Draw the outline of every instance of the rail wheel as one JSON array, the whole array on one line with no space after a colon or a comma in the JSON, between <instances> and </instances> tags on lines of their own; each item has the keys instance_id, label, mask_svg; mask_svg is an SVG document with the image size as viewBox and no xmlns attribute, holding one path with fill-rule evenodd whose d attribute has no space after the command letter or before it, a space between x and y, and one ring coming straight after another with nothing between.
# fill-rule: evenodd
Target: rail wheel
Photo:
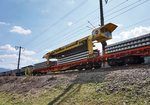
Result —
<instances>
[{"instance_id":1,"label":"rail wheel","mask_svg":"<svg viewBox=\"0 0 150 105\"><path fill-rule=\"evenodd\" d=\"M93 68L93 65L89 64L87 64L86 66L85 64L85 69L88 70Z\"/></svg>"},{"instance_id":2,"label":"rail wheel","mask_svg":"<svg viewBox=\"0 0 150 105\"><path fill-rule=\"evenodd\" d=\"M137 65L138 64L144 63L144 57L138 57Z\"/></svg>"},{"instance_id":3,"label":"rail wheel","mask_svg":"<svg viewBox=\"0 0 150 105\"><path fill-rule=\"evenodd\" d=\"M140 56L132 56L125 58L125 60L126 64L130 64L128 65L135 64L139 64L144 63L144 58Z\"/></svg>"},{"instance_id":4,"label":"rail wheel","mask_svg":"<svg viewBox=\"0 0 150 105\"><path fill-rule=\"evenodd\" d=\"M94 65L95 70L96 69L101 68L101 63L97 63L95 64Z\"/></svg>"},{"instance_id":5,"label":"rail wheel","mask_svg":"<svg viewBox=\"0 0 150 105\"><path fill-rule=\"evenodd\" d=\"M78 69L80 71L84 68L81 66L77 66L76 69Z\"/></svg>"},{"instance_id":6,"label":"rail wheel","mask_svg":"<svg viewBox=\"0 0 150 105\"><path fill-rule=\"evenodd\" d=\"M109 65L112 66L117 66L117 60L115 59L109 59L108 62Z\"/></svg>"},{"instance_id":7,"label":"rail wheel","mask_svg":"<svg viewBox=\"0 0 150 105\"><path fill-rule=\"evenodd\" d=\"M121 59L117 59L117 61L116 61L118 66L124 66L125 64L124 58L119 58Z\"/></svg>"}]
</instances>

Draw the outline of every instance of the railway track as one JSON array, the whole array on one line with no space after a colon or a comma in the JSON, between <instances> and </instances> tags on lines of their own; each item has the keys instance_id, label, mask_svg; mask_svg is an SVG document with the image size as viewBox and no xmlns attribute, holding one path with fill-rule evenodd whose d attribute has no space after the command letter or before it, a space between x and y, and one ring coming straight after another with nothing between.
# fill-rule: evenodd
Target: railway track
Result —
<instances>
[{"instance_id":1,"label":"railway track","mask_svg":"<svg viewBox=\"0 0 150 105\"><path fill-rule=\"evenodd\" d=\"M133 69L147 67L147 66L150 67L150 63L145 63L147 64L143 63L145 64L137 64L131 65L119 66L104 68L95 69L89 70L84 70L84 69L80 71L78 70L71 70L56 72L51 72L45 75L58 75L71 74L86 73L95 72L99 72L110 71L111 72L112 71L123 70L121 69L126 70Z\"/></svg>"}]
</instances>

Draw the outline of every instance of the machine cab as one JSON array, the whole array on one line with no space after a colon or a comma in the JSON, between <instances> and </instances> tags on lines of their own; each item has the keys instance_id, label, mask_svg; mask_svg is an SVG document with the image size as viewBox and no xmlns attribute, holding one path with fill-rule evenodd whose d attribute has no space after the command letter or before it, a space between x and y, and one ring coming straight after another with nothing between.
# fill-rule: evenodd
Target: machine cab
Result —
<instances>
[{"instance_id":1,"label":"machine cab","mask_svg":"<svg viewBox=\"0 0 150 105\"><path fill-rule=\"evenodd\" d=\"M116 28L117 26L111 23L107 24L92 31L92 34L93 40L97 40L98 42L102 42L107 40L112 39L112 33Z\"/></svg>"}]
</instances>

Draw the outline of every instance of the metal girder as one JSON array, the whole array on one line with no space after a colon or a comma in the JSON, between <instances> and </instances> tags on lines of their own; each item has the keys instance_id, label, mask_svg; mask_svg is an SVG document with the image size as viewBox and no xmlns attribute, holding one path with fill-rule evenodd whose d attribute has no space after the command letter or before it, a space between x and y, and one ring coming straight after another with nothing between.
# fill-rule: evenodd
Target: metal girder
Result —
<instances>
[{"instance_id":1,"label":"metal girder","mask_svg":"<svg viewBox=\"0 0 150 105\"><path fill-rule=\"evenodd\" d=\"M58 64L62 64L70 62L77 61L82 59L86 59L87 58L89 54L88 55L88 51L84 52L82 52L77 54L66 57L59 59L58 60Z\"/></svg>"},{"instance_id":2,"label":"metal girder","mask_svg":"<svg viewBox=\"0 0 150 105\"><path fill-rule=\"evenodd\" d=\"M104 48L106 48L106 52L107 54L123 51L133 49L142 47L150 45L150 34L145 34L147 35L143 35L139 37L138 37L123 41L113 44L109 45Z\"/></svg>"},{"instance_id":3,"label":"metal girder","mask_svg":"<svg viewBox=\"0 0 150 105\"><path fill-rule=\"evenodd\" d=\"M48 59L49 56L49 59L58 57L54 55L60 54L66 51L67 53L67 50L69 54L69 50L73 49L74 48L78 47L85 44L89 44L87 45L89 50L89 54L92 54L93 52L93 46L92 42L97 40L97 42L102 42L108 40L112 38L112 34L111 33L115 30L117 26L115 24L109 23L103 26L93 30L92 33L92 35L90 35L81 39L71 43L65 46L61 47L46 54L45 54L43 58L44 58Z\"/></svg>"},{"instance_id":4,"label":"metal girder","mask_svg":"<svg viewBox=\"0 0 150 105\"><path fill-rule=\"evenodd\" d=\"M114 53L110 54L106 54L105 56L102 56L103 61L105 59L115 59L113 58L117 59L122 57L131 56L150 56L150 44L149 46L137 48L136 49L132 49L124 51Z\"/></svg>"}]
</instances>

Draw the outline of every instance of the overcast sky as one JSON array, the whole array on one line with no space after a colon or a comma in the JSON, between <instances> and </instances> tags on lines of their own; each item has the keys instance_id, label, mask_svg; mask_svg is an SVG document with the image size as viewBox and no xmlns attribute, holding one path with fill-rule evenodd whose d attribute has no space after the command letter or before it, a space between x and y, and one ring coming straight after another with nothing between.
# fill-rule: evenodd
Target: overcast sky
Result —
<instances>
[{"instance_id":1,"label":"overcast sky","mask_svg":"<svg viewBox=\"0 0 150 105\"><path fill-rule=\"evenodd\" d=\"M15 69L17 66L18 50L15 49L15 46L21 46L25 48L22 53L21 60L21 67L34 64L38 62L44 61L47 59L42 59L43 55L50 51L62 46L79 39L91 34L93 27L87 22L89 21L97 28L100 22L99 15L99 0L0 0L0 68ZM150 0L108 0L108 4L104 4L105 24L110 22L118 25L118 27L113 33L113 39L107 42L109 44L114 43L123 40L145 34L150 32L150 16L149 12L150 8ZM96 48L101 49L101 45L96 43Z\"/></svg>"}]
</instances>

